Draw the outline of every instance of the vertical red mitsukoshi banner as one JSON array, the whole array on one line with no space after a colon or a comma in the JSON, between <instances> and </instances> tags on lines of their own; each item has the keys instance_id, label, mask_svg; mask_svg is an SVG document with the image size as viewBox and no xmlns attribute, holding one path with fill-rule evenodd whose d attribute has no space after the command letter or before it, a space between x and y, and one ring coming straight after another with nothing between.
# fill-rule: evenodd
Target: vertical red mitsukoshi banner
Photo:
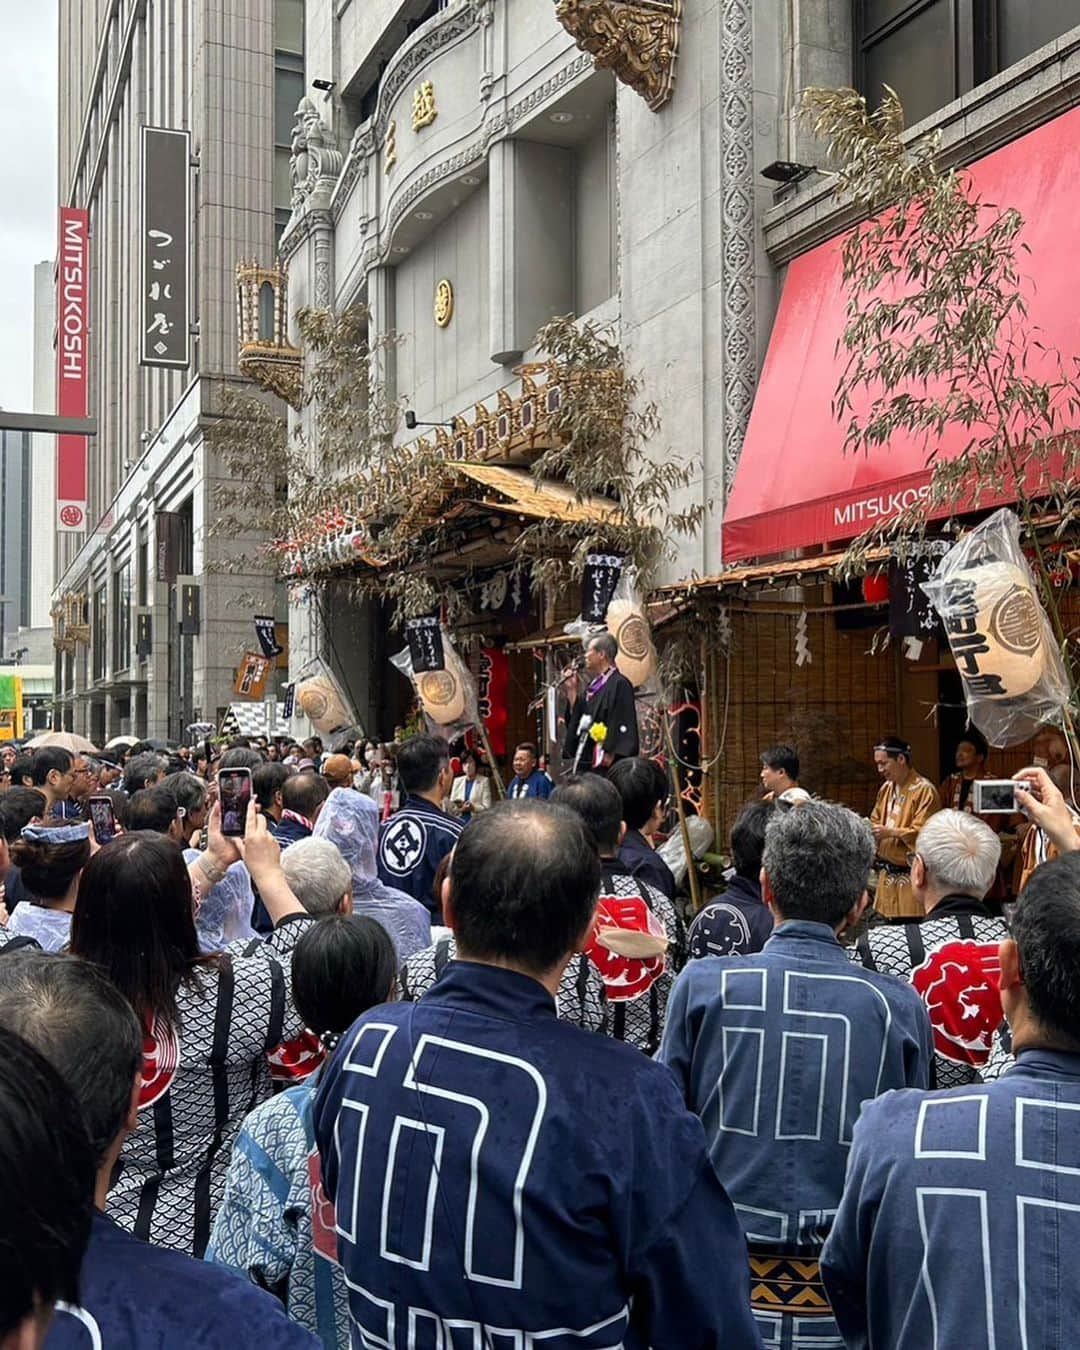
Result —
<instances>
[{"instance_id":1,"label":"vertical red mitsukoshi banner","mask_svg":"<svg viewBox=\"0 0 1080 1350\"><path fill-rule=\"evenodd\" d=\"M60 210L60 231L57 276L57 411L60 416L83 417L88 416L88 361L89 213L83 209L62 206ZM57 530L61 532L81 532L86 530L88 471L87 437L62 433L57 439Z\"/></svg>"}]
</instances>

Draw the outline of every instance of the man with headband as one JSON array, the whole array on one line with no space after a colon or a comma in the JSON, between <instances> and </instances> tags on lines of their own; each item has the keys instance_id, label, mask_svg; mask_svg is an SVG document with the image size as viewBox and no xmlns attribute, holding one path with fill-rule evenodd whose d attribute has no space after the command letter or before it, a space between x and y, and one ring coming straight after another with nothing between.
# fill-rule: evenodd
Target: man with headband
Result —
<instances>
[{"instance_id":1,"label":"man with headband","mask_svg":"<svg viewBox=\"0 0 1080 1350\"><path fill-rule=\"evenodd\" d=\"M914 849L919 832L933 814L941 809L940 795L933 784L914 769L910 744L896 736L886 736L874 748L875 766L883 781L869 819L876 843L877 884L874 905L879 915L887 919L917 918L923 915L922 903L912 890L909 856Z\"/></svg>"}]
</instances>

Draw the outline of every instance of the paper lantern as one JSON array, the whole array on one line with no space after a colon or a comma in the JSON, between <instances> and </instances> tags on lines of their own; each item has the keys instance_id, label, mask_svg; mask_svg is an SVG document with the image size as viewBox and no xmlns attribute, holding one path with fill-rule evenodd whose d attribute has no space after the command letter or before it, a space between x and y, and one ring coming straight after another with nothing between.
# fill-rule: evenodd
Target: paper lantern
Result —
<instances>
[{"instance_id":1,"label":"paper lantern","mask_svg":"<svg viewBox=\"0 0 1080 1350\"><path fill-rule=\"evenodd\" d=\"M939 607L956 663L971 699L1015 699L1029 692L1041 679L1045 666L1044 623L1041 607L1028 574L1010 562L993 562L956 572L943 586Z\"/></svg>"},{"instance_id":2,"label":"paper lantern","mask_svg":"<svg viewBox=\"0 0 1080 1350\"><path fill-rule=\"evenodd\" d=\"M645 683L656 670L656 653L652 642L650 628L640 601L619 599L614 601L607 608L606 627L619 645L615 665L636 689Z\"/></svg>"},{"instance_id":3,"label":"paper lantern","mask_svg":"<svg viewBox=\"0 0 1080 1350\"><path fill-rule=\"evenodd\" d=\"M316 731L323 734L329 734L349 724L352 720L348 711L330 680L324 676L320 675L299 683L295 692L295 705L310 721Z\"/></svg>"},{"instance_id":4,"label":"paper lantern","mask_svg":"<svg viewBox=\"0 0 1080 1350\"><path fill-rule=\"evenodd\" d=\"M862 585L862 591L864 599L868 604L886 603L889 599L889 580L887 574L880 573L875 575L869 575L863 578Z\"/></svg>"},{"instance_id":5,"label":"paper lantern","mask_svg":"<svg viewBox=\"0 0 1080 1350\"><path fill-rule=\"evenodd\" d=\"M464 715L466 703L467 671L451 644L444 638L443 645L445 664L442 670L422 672L415 677L416 688L424 712L432 721L441 726L446 726L460 721Z\"/></svg>"}]
</instances>

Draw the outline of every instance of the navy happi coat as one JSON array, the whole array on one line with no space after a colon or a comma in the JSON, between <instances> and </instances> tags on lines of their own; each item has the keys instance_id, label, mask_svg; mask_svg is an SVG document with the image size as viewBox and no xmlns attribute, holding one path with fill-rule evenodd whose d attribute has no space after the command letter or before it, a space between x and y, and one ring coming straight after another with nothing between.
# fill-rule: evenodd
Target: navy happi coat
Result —
<instances>
[{"instance_id":1,"label":"navy happi coat","mask_svg":"<svg viewBox=\"0 0 1080 1350\"><path fill-rule=\"evenodd\" d=\"M758 1345L749 1310L745 1246L733 1211L710 1166L700 1123L683 1105L669 1072L632 1048L556 1019L554 1001L541 983L515 972L455 959L420 1002L374 1008L349 1031L324 1073L313 1111L326 1195L335 1206L338 1253L348 1284L355 1345L394 1350L517 1350L528 1343L554 1350L739 1350Z\"/></svg>"}]
</instances>

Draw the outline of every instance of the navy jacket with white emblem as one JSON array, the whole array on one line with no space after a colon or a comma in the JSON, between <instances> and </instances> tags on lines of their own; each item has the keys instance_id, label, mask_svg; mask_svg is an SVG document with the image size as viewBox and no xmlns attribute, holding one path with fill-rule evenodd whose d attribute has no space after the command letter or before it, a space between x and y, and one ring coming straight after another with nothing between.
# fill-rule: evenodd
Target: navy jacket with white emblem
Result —
<instances>
[{"instance_id":1,"label":"navy jacket with white emblem","mask_svg":"<svg viewBox=\"0 0 1080 1350\"><path fill-rule=\"evenodd\" d=\"M418 796L409 795L404 804L380 829L377 859L378 876L384 884L405 892L425 905L437 919L441 913L441 906L432 894L432 887L439 864L452 850L465 824Z\"/></svg>"}]
</instances>

